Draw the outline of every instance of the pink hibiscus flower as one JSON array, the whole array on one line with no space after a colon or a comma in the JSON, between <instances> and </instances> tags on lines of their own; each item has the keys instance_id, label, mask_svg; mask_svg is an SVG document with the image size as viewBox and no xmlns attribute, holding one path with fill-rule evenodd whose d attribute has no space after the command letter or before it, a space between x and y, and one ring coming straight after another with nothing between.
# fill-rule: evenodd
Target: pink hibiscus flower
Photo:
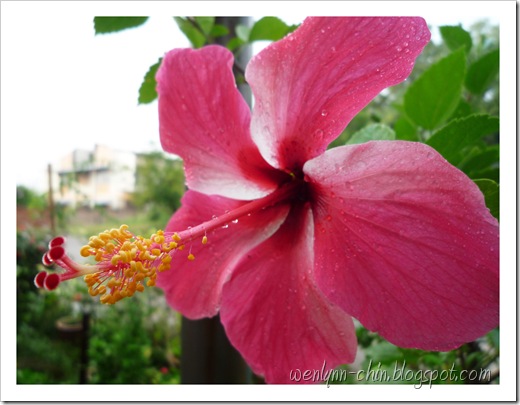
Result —
<instances>
[{"instance_id":1,"label":"pink hibiscus flower","mask_svg":"<svg viewBox=\"0 0 520 405\"><path fill-rule=\"evenodd\" d=\"M90 293L110 304L130 295L158 282L172 307L191 319L220 315L228 337L254 371L271 383L289 383L291 369L312 370L353 362L358 347L352 317L396 345L431 350L450 350L481 336L499 324L498 223L486 207L482 194L471 180L426 144L398 141L377 141L325 150L350 121L380 90L405 80L431 34L422 18L308 18L294 33L262 50L247 66L246 77L256 99L252 113L236 88L232 71L233 55L223 47L209 46L199 50L179 49L167 53L157 74L161 141L165 150L183 157L189 190L164 232L159 231L148 239L131 234L126 226L94 236L80 253L96 257L97 265L79 265L66 256L61 236L51 241L43 263L56 263L67 270L62 275L39 273L35 284L52 290L62 281L85 274Z\"/></svg>"},{"instance_id":2,"label":"pink hibiscus flower","mask_svg":"<svg viewBox=\"0 0 520 405\"><path fill-rule=\"evenodd\" d=\"M356 340L352 317L398 346L447 351L479 337L498 325L498 224L486 208L482 194L471 180L425 144L396 141L380 141L326 150L328 144L337 137L357 112L384 88L399 83L409 75L416 58L431 36L422 18L308 18L296 32L262 51L247 65L246 78L256 98L252 115L234 84L231 53L215 45L198 50L174 50L167 54L157 75L161 142L165 150L183 157L189 190L184 196L181 209L171 218L166 231L194 226L214 215L229 211L229 224L207 232L209 244L193 246L194 262L176 263L170 271L159 274L158 280L171 306L190 318L212 317L219 312L229 338L255 372L265 376L267 382L288 382L290 369L319 369L325 360L330 367L354 361Z\"/></svg>"}]
</instances>

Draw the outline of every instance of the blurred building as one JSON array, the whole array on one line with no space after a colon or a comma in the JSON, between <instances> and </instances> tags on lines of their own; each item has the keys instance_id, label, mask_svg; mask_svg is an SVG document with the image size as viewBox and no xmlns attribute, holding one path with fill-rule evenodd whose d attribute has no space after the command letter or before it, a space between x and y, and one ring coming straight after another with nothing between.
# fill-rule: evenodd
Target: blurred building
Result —
<instances>
[{"instance_id":1,"label":"blurred building","mask_svg":"<svg viewBox=\"0 0 520 405\"><path fill-rule=\"evenodd\" d=\"M54 195L55 202L75 208L82 207L105 207L117 210L128 207L131 194L135 189L135 185L137 162L137 157L135 153L115 150L106 146L96 145L93 150L75 150L64 157L55 169L58 178L55 184L56 191Z\"/></svg>"}]
</instances>

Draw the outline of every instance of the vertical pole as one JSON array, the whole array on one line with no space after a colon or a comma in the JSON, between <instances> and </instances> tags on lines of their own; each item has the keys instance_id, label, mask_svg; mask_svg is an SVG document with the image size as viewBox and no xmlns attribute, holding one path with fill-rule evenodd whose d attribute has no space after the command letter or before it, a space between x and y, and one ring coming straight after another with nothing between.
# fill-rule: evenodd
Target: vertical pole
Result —
<instances>
[{"instance_id":1,"label":"vertical pole","mask_svg":"<svg viewBox=\"0 0 520 405\"><path fill-rule=\"evenodd\" d=\"M249 383L251 378L251 372L241 356L230 343L218 316L208 319L192 320L182 317L181 334L181 351L182 355L181 370L181 384L220 384ZM250 17L217 17L216 23L227 26L232 36L236 26L240 24L245 25L250 25ZM244 48L236 58L236 65L243 70L252 54L250 46ZM239 85L239 90L251 106L251 93L248 85ZM217 43L226 44L230 37L218 38Z\"/></svg>"},{"instance_id":2,"label":"vertical pole","mask_svg":"<svg viewBox=\"0 0 520 405\"><path fill-rule=\"evenodd\" d=\"M90 320L90 314L88 310L83 310L82 326L81 347L80 369L79 384L87 384L88 377L87 373L88 367L88 351Z\"/></svg>"},{"instance_id":3,"label":"vertical pole","mask_svg":"<svg viewBox=\"0 0 520 405\"><path fill-rule=\"evenodd\" d=\"M48 196L50 223L52 235L56 235L55 215L54 202L53 196L52 177L52 165L48 163Z\"/></svg>"}]
</instances>

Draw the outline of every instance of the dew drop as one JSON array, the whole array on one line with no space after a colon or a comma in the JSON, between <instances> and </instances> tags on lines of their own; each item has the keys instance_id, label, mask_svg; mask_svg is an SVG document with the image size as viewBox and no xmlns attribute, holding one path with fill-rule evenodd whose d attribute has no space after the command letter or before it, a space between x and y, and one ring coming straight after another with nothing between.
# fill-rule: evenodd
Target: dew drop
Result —
<instances>
[{"instance_id":1,"label":"dew drop","mask_svg":"<svg viewBox=\"0 0 520 405\"><path fill-rule=\"evenodd\" d=\"M323 137L323 131L321 129L317 129L315 132L316 137L320 138L321 140Z\"/></svg>"},{"instance_id":2,"label":"dew drop","mask_svg":"<svg viewBox=\"0 0 520 405\"><path fill-rule=\"evenodd\" d=\"M236 219L232 220L233 225L234 224L237 224L238 223L238 219Z\"/></svg>"},{"instance_id":3,"label":"dew drop","mask_svg":"<svg viewBox=\"0 0 520 405\"><path fill-rule=\"evenodd\" d=\"M396 49L399 53L400 52L402 51L402 47L401 46L397 46Z\"/></svg>"},{"instance_id":4,"label":"dew drop","mask_svg":"<svg viewBox=\"0 0 520 405\"><path fill-rule=\"evenodd\" d=\"M328 111L324 109L323 111L322 109L321 115L324 117L328 115Z\"/></svg>"},{"instance_id":5,"label":"dew drop","mask_svg":"<svg viewBox=\"0 0 520 405\"><path fill-rule=\"evenodd\" d=\"M228 224L224 224L222 227L224 229L226 229L230 226Z\"/></svg>"},{"instance_id":6,"label":"dew drop","mask_svg":"<svg viewBox=\"0 0 520 405\"><path fill-rule=\"evenodd\" d=\"M214 220L218 218L217 217L216 215L212 215L212 219Z\"/></svg>"}]
</instances>

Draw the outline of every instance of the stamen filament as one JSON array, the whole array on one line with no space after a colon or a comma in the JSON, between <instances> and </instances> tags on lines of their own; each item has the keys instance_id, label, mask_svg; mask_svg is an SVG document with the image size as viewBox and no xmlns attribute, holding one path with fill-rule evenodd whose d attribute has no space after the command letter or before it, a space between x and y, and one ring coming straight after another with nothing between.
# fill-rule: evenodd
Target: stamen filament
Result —
<instances>
[{"instance_id":1,"label":"stamen filament","mask_svg":"<svg viewBox=\"0 0 520 405\"><path fill-rule=\"evenodd\" d=\"M88 244L79 249L82 257L94 257L96 264L80 264L68 257L64 248L66 238L59 236L49 242L49 249L42 258L43 265L49 266L55 263L64 269L64 273L48 273L44 271L37 274L34 281L37 287L52 290L58 287L60 282L83 276L90 295L100 297L100 303L113 304L123 298L132 296L136 292L144 291L145 285L150 287L155 285L158 272L170 270L174 253L183 250L188 244L189 248L186 258L190 261L195 260L195 256L191 251L192 243L198 239L205 246L208 242L207 233L215 229L227 227L229 223L237 223L239 218L286 200L292 195L297 182L291 181L263 198L246 203L231 211L180 232L166 233L160 230L147 239L130 233L127 225L121 225L119 229L107 230L90 238Z\"/></svg>"}]
</instances>

